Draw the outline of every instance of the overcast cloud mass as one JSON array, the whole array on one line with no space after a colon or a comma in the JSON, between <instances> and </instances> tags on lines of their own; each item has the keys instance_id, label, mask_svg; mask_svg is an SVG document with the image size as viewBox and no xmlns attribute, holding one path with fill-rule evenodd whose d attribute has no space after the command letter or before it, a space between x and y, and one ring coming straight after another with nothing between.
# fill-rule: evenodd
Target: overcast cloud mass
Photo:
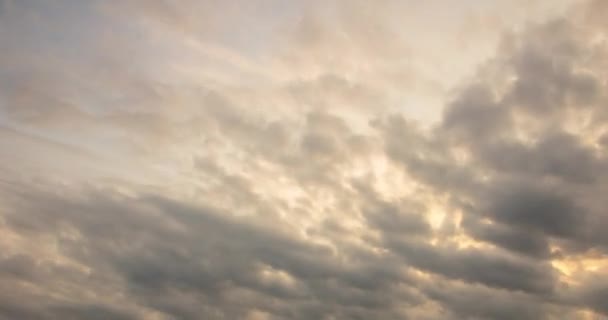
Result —
<instances>
[{"instance_id":1,"label":"overcast cloud mass","mask_svg":"<svg viewBox=\"0 0 608 320\"><path fill-rule=\"evenodd\" d=\"M94 319L115 320L223 319L265 320L412 319L416 320L499 319L608 319L608 0L463 0L459 1L365 0L293 1L271 0L0 0L0 320Z\"/></svg>"}]
</instances>

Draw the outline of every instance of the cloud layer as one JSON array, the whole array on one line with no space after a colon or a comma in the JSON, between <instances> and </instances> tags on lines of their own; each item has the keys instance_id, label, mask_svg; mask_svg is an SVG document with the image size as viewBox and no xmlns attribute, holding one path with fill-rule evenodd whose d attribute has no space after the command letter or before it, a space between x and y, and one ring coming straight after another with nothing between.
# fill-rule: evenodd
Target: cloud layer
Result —
<instances>
[{"instance_id":1,"label":"cloud layer","mask_svg":"<svg viewBox=\"0 0 608 320\"><path fill-rule=\"evenodd\" d=\"M492 319L594 319L608 316L608 219L604 197L608 191L607 30L608 7L601 1L497 1L490 5L465 0L458 6L439 1L311 1L286 3L282 1L229 2L215 1L0 1L0 289L0 319Z\"/></svg>"}]
</instances>

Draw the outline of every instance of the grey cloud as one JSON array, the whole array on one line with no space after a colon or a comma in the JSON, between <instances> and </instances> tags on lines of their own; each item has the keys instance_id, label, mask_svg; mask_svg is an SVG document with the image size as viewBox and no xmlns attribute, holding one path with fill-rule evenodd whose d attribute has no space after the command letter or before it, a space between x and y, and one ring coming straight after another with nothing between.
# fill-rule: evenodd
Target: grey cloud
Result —
<instances>
[{"instance_id":1,"label":"grey cloud","mask_svg":"<svg viewBox=\"0 0 608 320\"><path fill-rule=\"evenodd\" d=\"M575 254L606 253L604 195L606 188L605 77L601 66L602 44L593 43L588 28L603 28L602 20L593 24L568 18L528 27L508 40L465 88L457 89L439 124L427 130L398 114L387 115L394 88L381 88L385 71L403 59L407 51L383 16L399 13L393 1L380 4L331 2L329 14L311 4L283 8L286 20L301 9L311 15L290 25L287 53L277 48L280 67L307 69L305 76L280 80L223 82L219 74L199 76L219 60L240 60L214 47L215 42L250 53L272 49L254 46L243 34L266 34L261 28L244 33L242 25L253 25L258 13L269 14L277 3L195 4L138 1L98 3L35 7L35 19L25 19L31 2L17 2L18 12L0 1L0 47L0 84L0 120L11 124L1 139L0 169L12 172L0 185L0 227L9 235L0 237L7 250L0 257L0 286L15 288L13 293L0 292L0 319L149 319L153 313L163 319L246 319L255 309L275 319L417 319L412 309L438 308L439 319L557 319L555 308L571 312L586 307L605 314L606 286L600 281L585 284L577 291L564 285L550 260ZM67 170L47 172L48 180L27 179L36 175L21 169L22 157L48 164L46 157L62 162L39 145L53 145L53 136L87 144L86 150L102 149L116 154L142 176L152 172L129 160L149 156L153 168L172 166L181 177L150 186L95 179L70 180L82 168L97 167L96 154L66 162ZM390 197L375 191L377 181L400 173L413 187L412 196L404 196L391 185L382 186L400 196ZM184 76L176 60L187 59L181 45L197 47L196 54L213 56L212 63L190 66ZM437 229L425 220L434 200L445 212L444 225ZM248 90L264 90L277 85L279 94L257 101L247 99ZM462 248L457 236L468 237L485 245ZM236 79L252 66L232 66ZM96 20L86 28L74 28L85 19ZM180 37L180 41L163 43L166 37ZM56 178L66 184L44 185ZM348 72L361 68L362 75L352 76ZM23 185L15 186L12 181L25 177ZM195 191L180 186L186 180ZM367 71L360 61L371 61ZM64 153L81 152L75 146ZM232 25L237 17L247 21ZM350 173L351 166L364 173Z\"/></svg>"},{"instance_id":2,"label":"grey cloud","mask_svg":"<svg viewBox=\"0 0 608 320\"><path fill-rule=\"evenodd\" d=\"M551 294L556 283L554 274L550 265L543 263L539 263L486 250L476 249L461 249L428 245L423 243L417 243L409 241L394 241L388 244L393 250L401 255L406 263L423 270L451 278L463 280L468 282L482 284L492 287L544 295Z\"/></svg>"},{"instance_id":3,"label":"grey cloud","mask_svg":"<svg viewBox=\"0 0 608 320\"><path fill-rule=\"evenodd\" d=\"M514 141L504 140L478 146L479 157L483 164L504 174L521 175L551 176L575 183L593 183L596 178L596 172L601 171L605 165L594 150L580 142L580 138L564 132L554 132L546 134L535 143L530 145Z\"/></svg>"},{"instance_id":4,"label":"grey cloud","mask_svg":"<svg viewBox=\"0 0 608 320\"><path fill-rule=\"evenodd\" d=\"M576 66L588 53L584 51L587 44L581 41L579 33L584 31L566 20L559 20L546 24L528 33L521 46L514 54L513 63L517 78L511 92L504 99L523 111L540 114L553 111L561 108L580 107L592 105L598 97L599 83L592 73L576 71Z\"/></svg>"},{"instance_id":5,"label":"grey cloud","mask_svg":"<svg viewBox=\"0 0 608 320\"><path fill-rule=\"evenodd\" d=\"M469 86L461 90L446 108L441 123L430 132L420 132L405 122L387 121L379 126L385 140L387 154L405 167L408 173L433 190L449 194L458 208L464 211L464 221L475 222L464 226L469 235L508 250L545 259L549 256L548 248L552 241L561 241L562 245L576 251L603 246L599 234L593 226L603 214L596 204L599 191L605 189L605 174L606 158L588 142L588 135L605 125L603 106L606 100L600 91L606 75L593 67L602 46L592 44L588 21L564 18L539 25L533 25L519 34L506 39L496 57L480 70ZM477 222L483 216L498 225L485 226ZM467 157L460 160L453 151L461 149ZM580 128L578 132L567 129L574 121ZM588 116L590 121L584 120L583 115Z\"/></svg>"},{"instance_id":6,"label":"grey cloud","mask_svg":"<svg viewBox=\"0 0 608 320\"><path fill-rule=\"evenodd\" d=\"M481 186L477 172L467 165L458 163L452 156L448 139L444 139L443 135L432 132L423 132L413 124L400 116L391 116L387 118L375 121L372 125L379 130L383 138L384 147L388 156L404 167L408 174L418 181L434 188L440 192L449 192L455 196L461 194L479 190Z\"/></svg>"},{"instance_id":7,"label":"grey cloud","mask_svg":"<svg viewBox=\"0 0 608 320\"><path fill-rule=\"evenodd\" d=\"M587 283L586 287L582 296L583 303L593 309L603 314L608 314L608 307L605 302L608 297L608 285L604 279L596 279L599 281L595 282ZM604 277L606 275L600 275Z\"/></svg>"},{"instance_id":8,"label":"grey cloud","mask_svg":"<svg viewBox=\"0 0 608 320\"><path fill-rule=\"evenodd\" d=\"M524 294L507 294L503 291L493 289L481 286L467 286L456 282L442 281L427 282L424 287L429 297L439 302L446 307L446 318L460 319L464 318L471 319L547 319L547 307L540 301L531 296Z\"/></svg>"},{"instance_id":9,"label":"grey cloud","mask_svg":"<svg viewBox=\"0 0 608 320\"><path fill-rule=\"evenodd\" d=\"M491 225L479 223L476 218L467 217L464 226L469 233L475 238L495 245L502 248L533 257L543 259L551 258L551 252L548 239L541 233L537 231L521 229L520 228L494 224Z\"/></svg>"},{"instance_id":10,"label":"grey cloud","mask_svg":"<svg viewBox=\"0 0 608 320\"><path fill-rule=\"evenodd\" d=\"M369 221L370 225L379 229L386 235L391 234L398 237L403 235L404 237L417 235L428 236L431 231L429 224L424 220L419 212L411 212L412 208L407 208L402 209L399 205L384 203L379 203L375 208L371 208L369 212L367 212L366 217ZM414 205L413 209L417 209Z\"/></svg>"},{"instance_id":11,"label":"grey cloud","mask_svg":"<svg viewBox=\"0 0 608 320\"><path fill-rule=\"evenodd\" d=\"M293 148L284 153L279 162L282 166L300 185L318 187L323 186L330 187L334 190L341 189L343 168L348 166L356 159L364 159L374 151L374 142L373 137L357 133L346 122L344 118L327 112L310 112L304 115L303 124L295 135Z\"/></svg>"},{"instance_id":12,"label":"grey cloud","mask_svg":"<svg viewBox=\"0 0 608 320\"><path fill-rule=\"evenodd\" d=\"M488 209L488 214L496 221L527 230L544 232L549 235L564 237L575 237L586 224L586 212L572 199L558 191L547 188L540 188L528 185L514 185L501 190L497 190Z\"/></svg>"},{"instance_id":13,"label":"grey cloud","mask_svg":"<svg viewBox=\"0 0 608 320\"><path fill-rule=\"evenodd\" d=\"M87 305L75 307L71 305L65 306L58 305L60 306L54 306L50 308L49 315L53 317L59 317L63 319L81 319L85 318L94 320L98 319L119 320L124 320L135 319L134 315L127 312L123 312L102 306L91 305Z\"/></svg>"},{"instance_id":14,"label":"grey cloud","mask_svg":"<svg viewBox=\"0 0 608 320\"><path fill-rule=\"evenodd\" d=\"M122 320L127 319L142 319L136 313L120 305L109 305L100 301L93 304L86 303L86 289L81 293L85 294L80 297L81 302L69 302L64 300L62 295L71 290L70 286L77 283L84 284L91 280L76 274L80 271L74 269L70 269L45 261L36 261L36 258L25 255L14 255L3 258L0 262L0 285L12 290L0 293L0 319L54 319L58 318L71 319L93 318ZM32 288L42 289L41 291Z\"/></svg>"},{"instance_id":15,"label":"grey cloud","mask_svg":"<svg viewBox=\"0 0 608 320\"><path fill-rule=\"evenodd\" d=\"M35 237L56 235L61 255L92 268L94 278L110 275L114 286L124 289L129 304L155 310L184 319L197 319L203 316L222 318L242 317L250 308L260 308L281 317L303 319L298 310L313 308L325 315L336 314L350 317L385 314L390 319L391 309L398 300L399 294L390 295L392 283L404 281L398 272L355 259L349 264L340 263L327 248L302 242L267 226L247 225L214 211L181 204L161 197L126 198L99 193L68 198L47 193L12 195L4 218L8 226L20 234ZM18 277L37 285L44 293L46 280L37 281L26 267L18 272L15 266L32 265L31 258L16 257L3 263L3 276ZM75 301L64 308L41 307L43 312L55 316L89 310ZM265 280L258 274L266 266L287 273L293 280ZM96 281L71 279L50 270L48 275L77 286L84 285L90 290L98 290ZM77 240L59 236L67 227L76 229L83 237ZM250 300L237 301L230 297L242 291L256 293ZM193 305L177 298L183 294L200 302ZM383 259L376 257L373 263L382 263ZM372 291L382 286L383 292Z\"/></svg>"},{"instance_id":16,"label":"grey cloud","mask_svg":"<svg viewBox=\"0 0 608 320\"><path fill-rule=\"evenodd\" d=\"M490 139L503 133L512 126L509 111L499 104L490 88L481 84L475 84L461 92L458 97L444 112L442 124L444 130L457 134L467 141L481 139Z\"/></svg>"}]
</instances>

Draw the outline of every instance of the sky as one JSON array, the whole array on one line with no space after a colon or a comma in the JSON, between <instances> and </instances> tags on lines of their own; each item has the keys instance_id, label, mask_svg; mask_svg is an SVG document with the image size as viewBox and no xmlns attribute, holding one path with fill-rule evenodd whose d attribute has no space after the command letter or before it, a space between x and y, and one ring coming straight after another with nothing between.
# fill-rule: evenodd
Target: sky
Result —
<instances>
[{"instance_id":1,"label":"sky","mask_svg":"<svg viewBox=\"0 0 608 320\"><path fill-rule=\"evenodd\" d=\"M314 320L368 319L461 320L541 319L608 320L608 108L608 1L598 0L374 0L0 0L0 320L95 319L120 320Z\"/></svg>"}]
</instances>

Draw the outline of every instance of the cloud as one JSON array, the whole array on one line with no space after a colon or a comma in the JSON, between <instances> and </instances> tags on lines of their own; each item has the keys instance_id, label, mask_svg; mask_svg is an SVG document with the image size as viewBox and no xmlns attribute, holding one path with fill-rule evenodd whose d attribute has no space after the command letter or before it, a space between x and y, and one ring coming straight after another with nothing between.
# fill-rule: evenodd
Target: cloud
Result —
<instances>
[{"instance_id":1,"label":"cloud","mask_svg":"<svg viewBox=\"0 0 608 320\"><path fill-rule=\"evenodd\" d=\"M38 292L50 291L56 285L71 287L100 294L105 286L117 288L124 300L120 305L154 310L170 317L196 319L202 316L225 318L239 317L255 307L285 317L307 318L299 314L314 312L320 315L341 314L390 314L395 303L405 296L395 293L390 295L394 283L405 276L389 265L382 267L378 256L367 262L355 252L348 253L348 261L341 261L330 248L305 242L268 226L237 221L211 209L195 207L157 196L126 197L95 191L68 198L45 191L40 193L16 194L7 201L5 223L18 237L49 238L60 245L58 260L68 260L79 268L69 269L73 276L62 275L59 268L48 270L45 266L48 262L23 254L5 259L2 264L2 278L29 284ZM40 313L50 318L87 310L86 301L68 290L62 300L65 306L57 306L51 301L38 307ZM16 304L14 312L28 312L29 307ZM371 291L382 288L384 293ZM32 294L26 290L17 294ZM54 277L58 277L59 284L55 284ZM112 283L99 283L104 279Z\"/></svg>"},{"instance_id":2,"label":"cloud","mask_svg":"<svg viewBox=\"0 0 608 320\"><path fill-rule=\"evenodd\" d=\"M285 4L273 1L246 3L146 1L41 4L0 1L0 41L0 117L0 287L14 288L11 293L0 293L0 319L394 319L585 319L585 314L608 315L604 306L608 243L604 195L608 189L605 98L605 6L598 1L584 2L552 17L537 15L525 26L509 12L521 10L520 3L495 2L491 7L386 1L376 3L332 1ZM505 7L504 21L494 21L496 30L477 35L468 44L480 51L473 62L461 57L464 49L434 34L461 35L460 22L478 14L482 22L495 19L487 12ZM419 121L436 101L442 104L437 123ZM493 57L484 53L500 37ZM517 30L503 30L507 20L517 24Z\"/></svg>"},{"instance_id":3,"label":"cloud","mask_svg":"<svg viewBox=\"0 0 608 320\"><path fill-rule=\"evenodd\" d=\"M396 242L388 245L404 258L405 262L410 264L419 269L445 276L449 278L463 280L468 282L484 284L491 287L541 294L550 293L553 289L555 281L551 268L547 265L531 263L525 260L513 258L488 251L471 249L461 250L454 248L446 248L406 242Z\"/></svg>"},{"instance_id":4,"label":"cloud","mask_svg":"<svg viewBox=\"0 0 608 320\"><path fill-rule=\"evenodd\" d=\"M541 233L503 225L488 224L480 223L477 219L469 218L463 224L467 230L473 237L482 241L490 243L502 248L526 255L538 258L550 258L551 254L549 243L545 236Z\"/></svg>"},{"instance_id":5,"label":"cloud","mask_svg":"<svg viewBox=\"0 0 608 320\"><path fill-rule=\"evenodd\" d=\"M544 318L548 314L549 308L534 298L523 294L505 294L503 291L490 289L480 286L468 286L458 283L439 281L435 283L426 283L425 286L428 296L446 306L450 311L445 316L449 319L457 319L465 317L474 317L484 319L535 319Z\"/></svg>"}]
</instances>

